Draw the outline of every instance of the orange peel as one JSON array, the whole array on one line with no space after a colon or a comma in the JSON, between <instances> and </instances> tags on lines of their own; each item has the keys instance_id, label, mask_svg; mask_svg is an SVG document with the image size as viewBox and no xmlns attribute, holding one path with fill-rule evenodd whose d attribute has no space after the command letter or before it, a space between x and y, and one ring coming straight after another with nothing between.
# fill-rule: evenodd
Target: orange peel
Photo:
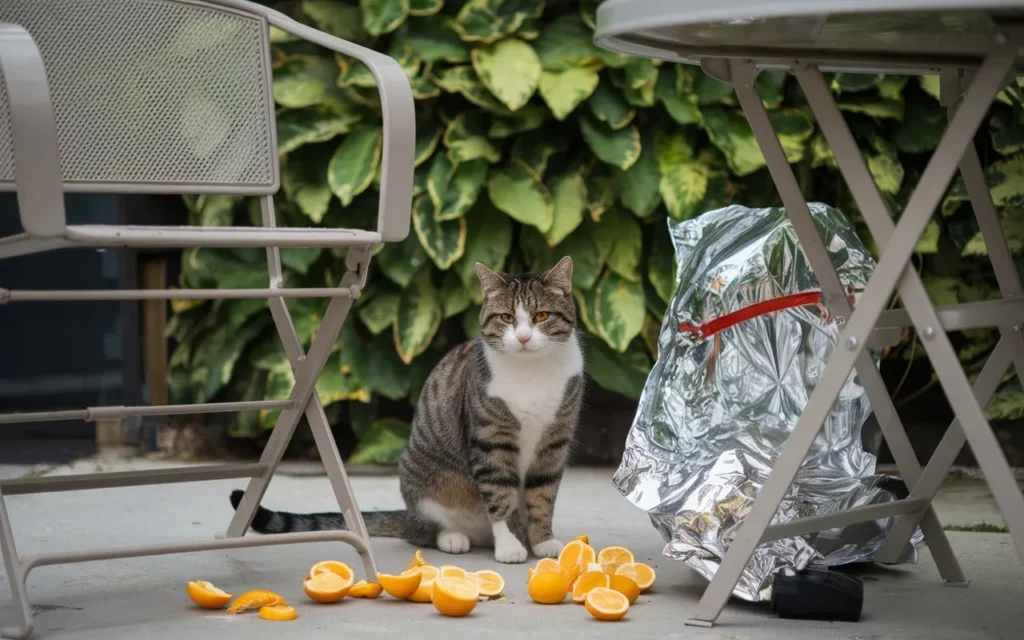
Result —
<instances>
[{"instance_id":1,"label":"orange peel","mask_svg":"<svg viewBox=\"0 0 1024 640\"><path fill-rule=\"evenodd\" d=\"M233 596L217 587L208 581L190 581L187 585L187 592L190 599L198 606L205 609L220 609L226 606Z\"/></svg>"}]
</instances>

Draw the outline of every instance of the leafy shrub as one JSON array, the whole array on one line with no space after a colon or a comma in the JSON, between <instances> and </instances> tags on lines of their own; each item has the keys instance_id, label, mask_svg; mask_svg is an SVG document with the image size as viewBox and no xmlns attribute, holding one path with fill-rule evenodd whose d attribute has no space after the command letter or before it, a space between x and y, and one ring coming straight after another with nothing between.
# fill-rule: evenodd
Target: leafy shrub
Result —
<instances>
[{"instance_id":1,"label":"leafy shrub","mask_svg":"<svg viewBox=\"0 0 1024 640\"><path fill-rule=\"evenodd\" d=\"M682 220L730 203L764 206L779 203L762 156L730 88L695 68L618 55L592 45L596 0L544 4L543 0L303 0L282 6L299 20L394 56L408 73L417 100L416 181L412 232L405 242L378 251L369 290L358 300L317 389L334 422L349 422L361 440L355 460L389 462L403 446L405 425L376 418L376 398L414 402L429 371L449 347L477 330L480 295L473 271L475 261L513 271L545 269L566 253L575 258L574 285L588 347L588 372L600 386L636 399L655 355L657 329L676 282L665 218ZM378 193L381 148L380 107L372 77L362 64L273 32L274 77L283 188L276 201L282 224L373 228ZM263 300L174 304L172 386L176 398L202 402L217 398L285 398L294 380ZM945 114L937 99L937 79L838 74L829 79L879 187L896 213L900 211L944 129ZM937 302L991 299L997 292L962 184L955 184L918 247L917 261ZM756 85L807 196L839 206L862 227L861 218L836 170L834 158L795 83L781 72L760 73ZM1017 86L1009 88L991 112L983 152L995 201L1005 215L1024 204L1024 123ZM265 255L255 250L185 252L182 275L184 287L245 287L265 284ZM281 251L290 287L337 284L344 265L344 252L288 249ZM260 224L256 203L220 196L187 199L194 222L204 224ZM321 319L326 300L289 301L297 332L307 345ZM974 370L994 344L995 331L978 330L958 341L963 361ZM276 412L239 414L232 433L246 437L272 426ZM912 340L886 354L889 361L908 362L923 354ZM1020 216L1005 217L1015 253L1024 250ZM1003 396L1004 415L1021 413L1024 401L1018 387Z\"/></svg>"}]
</instances>

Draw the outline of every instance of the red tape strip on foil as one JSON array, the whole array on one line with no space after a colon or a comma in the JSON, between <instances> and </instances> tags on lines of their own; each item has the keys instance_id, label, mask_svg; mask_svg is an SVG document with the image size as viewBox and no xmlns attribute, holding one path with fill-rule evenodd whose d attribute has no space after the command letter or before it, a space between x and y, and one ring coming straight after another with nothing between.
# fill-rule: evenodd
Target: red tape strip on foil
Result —
<instances>
[{"instance_id":1,"label":"red tape strip on foil","mask_svg":"<svg viewBox=\"0 0 1024 640\"><path fill-rule=\"evenodd\" d=\"M820 304L822 300L822 295L820 291L814 291L789 295L778 298L756 303L698 326L694 326L682 321L679 325L679 331L685 333L696 333L701 339L705 339L744 321L763 315L786 309L809 305Z\"/></svg>"}]
</instances>

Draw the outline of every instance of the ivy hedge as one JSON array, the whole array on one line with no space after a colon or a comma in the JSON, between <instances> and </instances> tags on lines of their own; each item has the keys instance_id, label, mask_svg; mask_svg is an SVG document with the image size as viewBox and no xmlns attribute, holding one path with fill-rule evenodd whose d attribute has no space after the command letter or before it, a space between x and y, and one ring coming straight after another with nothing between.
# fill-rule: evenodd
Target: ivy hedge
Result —
<instances>
[{"instance_id":1,"label":"ivy hedge","mask_svg":"<svg viewBox=\"0 0 1024 640\"><path fill-rule=\"evenodd\" d=\"M416 177L412 232L406 241L377 252L368 289L358 301L316 388L334 423L350 425L359 439L354 462L392 462L403 445L409 427L378 411L379 399L414 402L431 368L456 341L476 335L480 297L472 266L476 261L511 271L548 268L566 253L575 259L573 281L588 353L587 372L602 387L636 399L656 354L656 332L676 283L665 219L683 220L732 202L761 207L779 203L762 156L730 87L703 74L698 68L618 55L592 45L596 0L544 4L544 0L306 0L273 4L298 19L337 36L386 52L401 63L412 84L417 106ZM282 186L276 205L283 225L373 228L378 194L381 147L380 106L372 77L364 65L271 30ZM170 387L177 401L286 397L294 381L264 300L174 302L169 335L175 340ZM937 79L836 73L828 78L881 191L898 214L944 130L945 112L937 100ZM990 299L998 293L962 183L954 183L917 249L915 263L938 303ZM760 73L756 85L807 197L839 206L869 236L795 82L780 71ZM1024 205L1024 122L1019 87L1001 93L978 140L993 194L1019 262L1024 249L1023 216L1010 214ZM266 285L265 254L259 250L199 250L184 252L181 287L245 287ZM287 249L281 251L289 287L334 285L343 271L344 251ZM211 195L186 199L193 224L260 224L255 201ZM974 330L956 338L962 361L974 373L995 344L995 330ZM307 345L320 322L327 300L289 301L297 332ZM1015 381L1003 388L988 410L993 417L1024 416L1024 393ZM276 412L249 413L235 417L231 434L251 437L272 426ZM924 354L913 336L884 354L883 366L908 367Z\"/></svg>"}]
</instances>

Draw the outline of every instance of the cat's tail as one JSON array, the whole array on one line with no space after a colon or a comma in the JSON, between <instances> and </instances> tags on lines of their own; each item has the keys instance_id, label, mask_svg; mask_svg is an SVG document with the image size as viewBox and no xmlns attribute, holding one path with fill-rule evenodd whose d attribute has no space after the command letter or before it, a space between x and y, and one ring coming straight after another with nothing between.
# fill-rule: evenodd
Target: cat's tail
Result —
<instances>
[{"instance_id":1,"label":"cat's tail","mask_svg":"<svg viewBox=\"0 0 1024 640\"><path fill-rule=\"evenodd\" d=\"M270 534L327 530L346 529L344 515L336 512L299 514L270 510L260 506L257 510L250 528L259 533ZM392 511L362 512L362 516L370 536L406 538L407 530L406 510ZM231 493L230 500L233 507L236 511L244 494L243 490L235 490Z\"/></svg>"}]
</instances>

